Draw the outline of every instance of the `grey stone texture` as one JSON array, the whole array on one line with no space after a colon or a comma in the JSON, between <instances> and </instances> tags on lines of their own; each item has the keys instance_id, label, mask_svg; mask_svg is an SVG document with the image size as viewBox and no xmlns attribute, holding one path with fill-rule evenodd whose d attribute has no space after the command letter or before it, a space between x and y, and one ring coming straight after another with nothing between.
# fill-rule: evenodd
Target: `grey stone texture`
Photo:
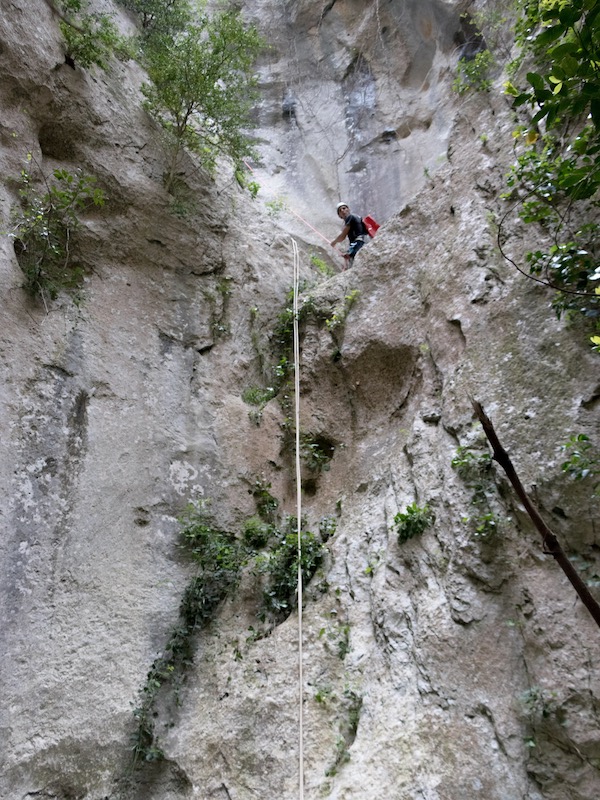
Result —
<instances>
[{"instance_id":1,"label":"grey stone texture","mask_svg":"<svg viewBox=\"0 0 600 800\"><path fill-rule=\"evenodd\" d=\"M269 483L284 512L295 514L293 458L283 432L289 410L275 397L258 416L242 398L244 390L272 382L273 331L292 283L292 235L299 245L307 315L302 325L301 427L335 448L327 471L307 473L303 506L309 530L335 519L324 564L306 590L303 623L304 792L308 800L597 800L600 784L600 633L541 542L497 467L490 496L501 531L486 540L474 533L472 494L451 464L459 446L487 449L470 398L483 402L533 499L586 579L599 575L598 503L589 485L570 481L561 471L561 444L580 431L598 441L598 363L577 326L555 318L547 290L520 275L498 250L497 225L507 209L500 196L511 155L513 118L499 78L490 94L458 96L451 90L464 2L405 0L251 0L242 5L271 43L259 65L261 100L256 112L259 161L251 166L262 191L254 202L238 188L226 163L212 180L190 158L181 165L187 191L177 214L161 180L167 161L164 139L141 105L139 65L114 61L107 72L66 65L56 16L43 0L0 0L0 143L2 227L8 233L19 201L16 181L29 151L46 175L59 166L96 175L108 202L85 217L77 241L87 274L80 308L63 295L46 307L25 295L11 237L0 236L2 299L0 334L0 598L0 799L5 800L276 800L298 797L299 710L297 614L257 640L260 579L248 568L237 591L199 638L178 705L161 704L156 724L165 758L131 774L132 710L151 664L164 648L193 568L179 546L177 518L191 500L204 499L221 527L239 532L256 507L249 491L258 477ZM327 242L340 230L334 206L340 197L383 224L347 272ZM393 517L412 503L431 506L436 521L419 537L399 545ZM512 215L502 224L503 249L520 264L531 235ZM92 7L112 9L125 32L133 23L119 6L93 2ZM318 272L319 259L336 269L329 279Z\"/></svg>"}]
</instances>

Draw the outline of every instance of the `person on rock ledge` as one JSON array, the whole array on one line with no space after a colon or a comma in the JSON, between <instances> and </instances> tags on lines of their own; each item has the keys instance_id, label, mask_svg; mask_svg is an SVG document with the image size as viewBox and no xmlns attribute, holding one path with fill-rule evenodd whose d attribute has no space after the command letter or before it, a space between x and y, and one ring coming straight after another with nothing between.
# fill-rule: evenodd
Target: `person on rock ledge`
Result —
<instances>
[{"instance_id":1,"label":"person on rock ledge","mask_svg":"<svg viewBox=\"0 0 600 800\"><path fill-rule=\"evenodd\" d=\"M346 268L352 265L355 256L362 246L366 243L368 232L362 218L355 214L351 213L349 206L344 202L340 202L337 206L337 214L344 222L344 228L338 237L331 241L331 246L334 247L348 236L349 242L348 252L343 255L346 261Z\"/></svg>"}]
</instances>

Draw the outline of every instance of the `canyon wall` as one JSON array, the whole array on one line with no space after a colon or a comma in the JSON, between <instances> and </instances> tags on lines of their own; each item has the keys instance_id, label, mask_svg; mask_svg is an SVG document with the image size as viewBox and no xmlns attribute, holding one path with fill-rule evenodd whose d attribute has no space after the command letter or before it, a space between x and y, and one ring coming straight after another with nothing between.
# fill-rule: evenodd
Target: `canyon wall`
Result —
<instances>
[{"instance_id":1,"label":"canyon wall","mask_svg":"<svg viewBox=\"0 0 600 800\"><path fill-rule=\"evenodd\" d=\"M541 541L498 467L486 471L492 530L473 501L474 489L451 464L458 454L489 452L470 400L482 402L535 502L590 586L599 580L597 502L588 483L571 481L561 472L562 446L573 433L598 434L597 362L577 324L555 319L547 289L522 276L498 249L498 228L508 206L500 198L511 157L513 117L499 77L490 93L458 95L450 88L464 36L461 2L401 0L250 0L242 6L270 42L259 63L261 99L255 113L259 159L247 165L262 188L254 201L238 186L226 164L211 179L190 158L184 165L185 196L173 197L162 186L168 155L163 135L141 106L142 71L134 61L112 61L107 72L67 65L57 18L43 0L0 0L0 120L2 325L0 329L2 621L0 643L2 685L0 797L6 800L153 800L289 798L298 796L299 712L297 613L266 629L259 618L261 577L250 566L211 624L196 635L194 659L175 701L159 703L155 724L163 758L132 769L133 712L151 665L165 647L194 568L180 545L178 519L190 501L203 502L219 527L241 536L244 521L256 514L256 486L267 487L282 513L295 514L293 457L289 444L290 407L281 393L259 408L242 399L249 388L271 386L277 362L275 331L291 285L296 240L302 281L301 426L327 457L319 468L303 464L305 527L324 534L324 562L304 592L302 693L305 797L339 800L596 800L600 783L600 634ZM60 167L96 176L107 203L86 214L77 241L87 272L79 306L66 295L45 304L26 295L10 231L19 200L18 177L25 165L37 175ZM341 198L359 213L371 212L383 226L347 271L327 242L340 232L334 206ZM435 519L420 535L400 544L394 519L412 504L430 507ZM501 224L502 249L520 264L531 234L510 214ZM117 4L92 4L115 13L123 32L134 23Z\"/></svg>"}]
</instances>

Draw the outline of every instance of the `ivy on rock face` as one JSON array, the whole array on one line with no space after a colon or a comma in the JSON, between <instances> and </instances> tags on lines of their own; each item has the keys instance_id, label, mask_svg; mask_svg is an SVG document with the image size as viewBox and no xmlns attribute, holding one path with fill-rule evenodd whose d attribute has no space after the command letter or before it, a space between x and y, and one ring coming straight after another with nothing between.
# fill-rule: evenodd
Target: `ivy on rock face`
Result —
<instances>
[{"instance_id":1,"label":"ivy on rock face","mask_svg":"<svg viewBox=\"0 0 600 800\"><path fill-rule=\"evenodd\" d=\"M288 532L277 532L280 538L278 544L262 559L259 570L267 575L267 583L263 593L263 606L261 616L271 615L280 622L284 619L297 607L298 569L300 563L303 582L308 583L322 562L324 551L323 545L312 532L302 531L300 537L300 558L298 550L297 522L295 517L291 517L288 522Z\"/></svg>"}]
</instances>

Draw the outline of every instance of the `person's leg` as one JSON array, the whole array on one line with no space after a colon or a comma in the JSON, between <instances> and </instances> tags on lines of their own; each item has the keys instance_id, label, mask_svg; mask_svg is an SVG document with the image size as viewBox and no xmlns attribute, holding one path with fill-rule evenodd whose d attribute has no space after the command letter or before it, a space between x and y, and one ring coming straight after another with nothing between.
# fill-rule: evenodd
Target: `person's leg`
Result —
<instances>
[{"instance_id":1,"label":"person's leg","mask_svg":"<svg viewBox=\"0 0 600 800\"><path fill-rule=\"evenodd\" d=\"M365 242L364 241L359 239L360 240L356 240L351 246L351 250L353 248L351 255L352 259L354 258L354 257L360 249L364 246Z\"/></svg>"},{"instance_id":2,"label":"person's leg","mask_svg":"<svg viewBox=\"0 0 600 800\"><path fill-rule=\"evenodd\" d=\"M356 254L365 243L361 240L355 240L357 241L350 243L348 251L344 256L346 263L347 267L352 266L353 261Z\"/></svg>"}]
</instances>

